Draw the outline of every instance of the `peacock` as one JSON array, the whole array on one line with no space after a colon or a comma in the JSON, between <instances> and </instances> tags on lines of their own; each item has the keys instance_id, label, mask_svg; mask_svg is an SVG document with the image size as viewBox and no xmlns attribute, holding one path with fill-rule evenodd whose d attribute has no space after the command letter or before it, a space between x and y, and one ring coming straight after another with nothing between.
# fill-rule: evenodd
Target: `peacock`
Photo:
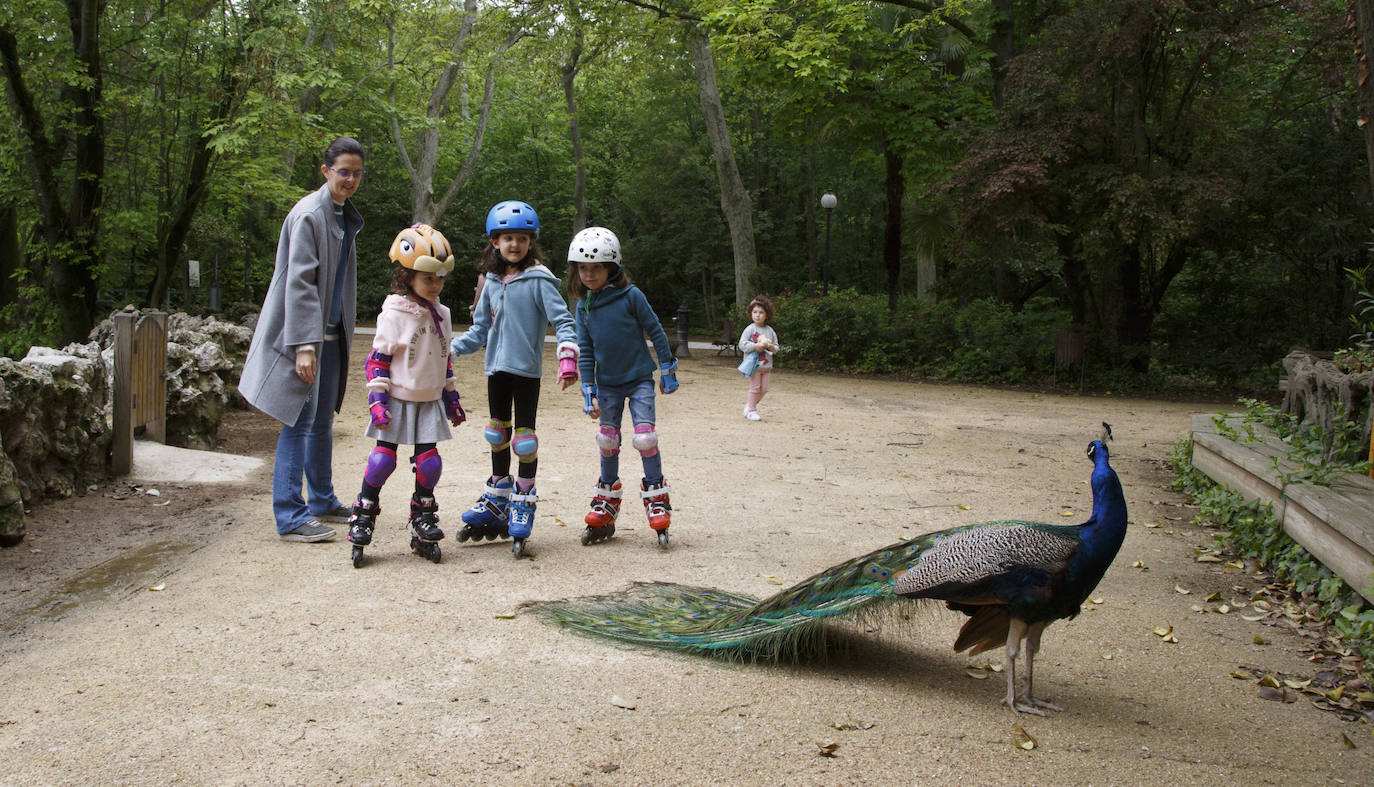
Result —
<instances>
[{"instance_id":1,"label":"peacock","mask_svg":"<svg viewBox=\"0 0 1374 787\"><path fill-rule=\"evenodd\" d=\"M905 599L945 601L947 608L969 615L954 642L954 650L974 654L1003 645L1007 690L1002 702L1014 711L1042 715L1062 708L1032 695L1033 663L1044 629L1055 620L1076 617L1082 604L1104 575L1123 542L1128 523L1123 489L1109 461L1110 426L1104 422L1102 435L1086 448L1091 462L1092 515L1080 525L1059 525L1009 520L959 526L893 544L838 564L762 601L723 590L670 583L639 583L618 594L533 604L541 617L583 633L625 642L734 660L770 661L797 660L825 651L826 620L842 615L873 615ZM1024 641L1025 691L1018 693L1014 666Z\"/></svg>"}]
</instances>

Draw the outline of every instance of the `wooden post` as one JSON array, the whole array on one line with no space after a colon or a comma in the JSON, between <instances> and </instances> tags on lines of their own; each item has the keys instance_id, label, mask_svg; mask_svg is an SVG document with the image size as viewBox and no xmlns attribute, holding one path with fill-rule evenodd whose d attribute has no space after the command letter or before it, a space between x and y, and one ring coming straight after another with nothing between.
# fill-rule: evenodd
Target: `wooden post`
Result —
<instances>
[{"instance_id":1,"label":"wooden post","mask_svg":"<svg viewBox=\"0 0 1374 787\"><path fill-rule=\"evenodd\" d=\"M115 476L128 474L132 466L132 379L128 373L132 356L133 334L135 314L121 311L113 316L115 327L112 417L111 472Z\"/></svg>"},{"instance_id":2,"label":"wooden post","mask_svg":"<svg viewBox=\"0 0 1374 787\"><path fill-rule=\"evenodd\" d=\"M126 475L132 468L134 431L141 427L149 439L165 443L166 425L166 383L165 376L167 332L167 314L154 311L140 317L131 312L119 312L112 318L115 322L111 470L114 475Z\"/></svg>"}]
</instances>

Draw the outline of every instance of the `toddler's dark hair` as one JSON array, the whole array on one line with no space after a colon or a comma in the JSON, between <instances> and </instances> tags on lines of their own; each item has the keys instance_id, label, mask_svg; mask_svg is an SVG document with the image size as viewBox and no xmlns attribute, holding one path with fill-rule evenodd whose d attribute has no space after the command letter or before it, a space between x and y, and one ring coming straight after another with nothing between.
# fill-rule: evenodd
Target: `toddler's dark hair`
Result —
<instances>
[{"instance_id":1,"label":"toddler's dark hair","mask_svg":"<svg viewBox=\"0 0 1374 787\"><path fill-rule=\"evenodd\" d=\"M578 275L579 266L593 264L608 265L604 263L569 262L568 291L570 297L574 299L581 299L589 292ZM607 280L607 286L624 287L630 285L632 281L624 265L622 263L619 267L619 273L615 278Z\"/></svg>"},{"instance_id":2,"label":"toddler's dark hair","mask_svg":"<svg viewBox=\"0 0 1374 787\"><path fill-rule=\"evenodd\" d=\"M746 317L750 317L750 314L755 306L760 306L765 310L766 318L765 322L771 322L774 315L774 306L772 301L766 295L757 295L750 303L746 311Z\"/></svg>"}]
</instances>

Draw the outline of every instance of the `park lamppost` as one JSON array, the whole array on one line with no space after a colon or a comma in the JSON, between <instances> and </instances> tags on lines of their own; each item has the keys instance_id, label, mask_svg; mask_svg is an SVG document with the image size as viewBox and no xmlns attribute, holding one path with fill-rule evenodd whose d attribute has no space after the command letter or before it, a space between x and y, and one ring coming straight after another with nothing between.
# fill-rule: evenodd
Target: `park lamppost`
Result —
<instances>
[{"instance_id":1,"label":"park lamppost","mask_svg":"<svg viewBox=\"0 0 1374 787\"><path fill-rule=\"evenodd\" d=\"M830 224L831 214L837 205L837 198L833 191L827 190L820 199L820 203L826 214L825 237L825 247L821 273L822 294L827 294L827 271L830 254Z\"/></svg>"}]
</instances>

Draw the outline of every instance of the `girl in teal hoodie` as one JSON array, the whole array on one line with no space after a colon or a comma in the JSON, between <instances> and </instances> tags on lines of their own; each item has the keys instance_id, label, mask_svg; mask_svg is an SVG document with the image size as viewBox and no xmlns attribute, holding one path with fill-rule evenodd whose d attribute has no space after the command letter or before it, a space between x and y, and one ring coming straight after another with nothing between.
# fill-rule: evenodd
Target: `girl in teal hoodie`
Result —
<instances>
[{"instance_id":1,"label":"girl in teal hoodie","mask_svg":"<svg viewBox=\"0 0 1374 787\"><path fill-rule=\"evenodd\" d=\"M576 382L578 353L573 319L558 289L558 280L544 264L544 256L536 243L540 226L536 211L524 201L503 201L489 211L485 225L489 242L478 265L484 282L474 308L472 328L451 341L453 355L469 354L485 347L485 372L487 376L490 420L483 434L491 449L492 472L477 503L462 515L464 526L456 536L459 541L512 537L514 555L520 558L531 531L537 500L535 487L538 447L536 421L546 326L552 323L558 340L559 378ZM512 453L519 462L514 478L510 470Z\"/></svg>"},{"instance_id":2,"label":"girl in teal hoodie","mask_svg":"<svg viewBox=\"0 0 1374 787\"><path fill-rule=\"evenodd\" d=\"M574 300L585 413L600 420L596 440L601 456L601 471L581 540L586 545L605 540L613 534L622 496L619 468L622 417L627 401L634 426L632 445L640 452L645 473L639 490L648 519L661 547L667 547L671 507L658 444L653 376L655 366L644 343L647 334L659 361L660 389L666 395L677 389L676 365L667 336L642 291L633 285L623 267L619 240L608 228L590 227L575 235L569 250L569 295ZM563 380L565 390L576 380Z\"/></svg>"}]
</instances>

